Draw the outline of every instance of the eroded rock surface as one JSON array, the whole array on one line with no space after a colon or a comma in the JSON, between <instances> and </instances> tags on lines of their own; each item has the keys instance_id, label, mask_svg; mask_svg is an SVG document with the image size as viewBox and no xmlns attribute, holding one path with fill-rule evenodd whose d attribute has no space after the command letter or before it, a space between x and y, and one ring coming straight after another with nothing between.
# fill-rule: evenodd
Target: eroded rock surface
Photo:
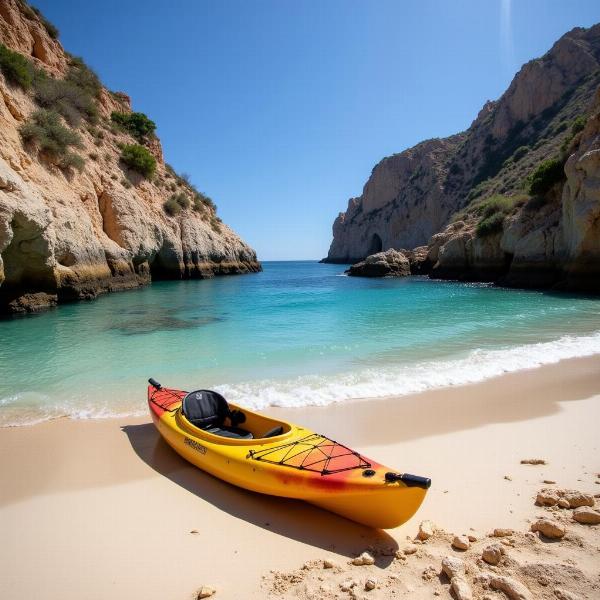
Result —
<instances>
[{"instance_id":1,"label":"eroded rock surface","mask_svg":"<svg viewBox=\"0 0 600 600\"><path fill-rule=\"evenodd\" d=\"M176 279L260 271L255 252L217 218L214 208L207 204L196 210L187 208L174 217L166 213L162 205L174 192L192 194L192 190L164 164L159 139L146 140L147 149L158 159L156 173L151 181L136 176L119 161L121 145L136 142L128 133L110 127L111 111L131 111L129 99L125 94L112 94L102 87L96 101L99 117L97 126L81 126L76 130L82 139L82 147L76 151L86 159L84 171L64 170L25 147L18 130L38 107L32 95L9 83L0 72L0 312L31 312L66 300L92 298L101 293L140 286L160 278ZM67 71L69 58L58 41L51 38L38 17L17 0L6 0L0 3L0 43L25 55L39 68L56 78L62 78Z\"/></svg>"}]
</instances>

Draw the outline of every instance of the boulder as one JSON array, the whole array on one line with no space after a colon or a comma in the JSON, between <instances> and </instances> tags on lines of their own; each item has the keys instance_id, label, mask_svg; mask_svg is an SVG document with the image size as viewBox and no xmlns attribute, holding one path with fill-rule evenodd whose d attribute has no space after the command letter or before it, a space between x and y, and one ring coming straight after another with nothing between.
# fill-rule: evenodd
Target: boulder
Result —
<instances>
[{"instance_id":1,"label":"boulder","mask_svg":"<svg viewBox=\"0 0 600 600\"><path fill-rule=\"evenodd\" d=\"M365 260L351 266L346 272L351 276L372 277L401 277L410 275L410 265L409 261L404 254L393 249L368 256Z\"/></svg>"}]
</instances>

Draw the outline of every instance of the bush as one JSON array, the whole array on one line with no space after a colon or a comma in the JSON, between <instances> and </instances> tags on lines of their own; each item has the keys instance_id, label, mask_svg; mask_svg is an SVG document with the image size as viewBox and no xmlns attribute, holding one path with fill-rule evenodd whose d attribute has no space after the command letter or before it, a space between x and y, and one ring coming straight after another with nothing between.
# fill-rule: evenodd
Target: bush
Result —
<instances>
[{"instance_id":1,"label":"bush","mask_svg":"<svg viewBox=\"0 0 600 600\"><path fill-rule=\"evenodd\" d=\"M44 108L57 112L64 117L68 124L74 127L78 126L82 118L94 123L97 118L97 110L92 96L88 90L77 85L68 79L58 80L41 73L34 81L35 97L38 104Z\"/></svg>"},{"instance_id":2,"label":"bush","mask_svg":"<svg viewBox=\"0 0 600 600\"><path fill-rule=\"evenodd\" d=\"M528 192L532 195L543 195L555 184L561 181L565 178L563 163L561 159L548 159L539 164L537 168L528 176Z\"/></svg>"},{"instance_id":3,"label":"bush","mask_svg":"<svg viewBox=\"0 0 600 600\"><path fill-rule=\"evenodd\" d=\"M65 79L79 89L86 92L92 97L98 97L102 86L100 81L97 75L90 67L86 65L82 58L78 57L70 56L70 65Z\"/></svg>"},{"instance_id":4,"label":"bush","mask_svg":"<svg viewBox=\"0 0 600 600\"><path fill-rule=\"evenodd\" d=\"M20 129L20 134L25 142L35 143L39 149L55 157L64 157L70 147L82 147L81 137L75 132L63 125L59 114L55 112L41 109L35 112L28 121Z\"/></svg>"},{"instance_id":5,"label":"bush","mask_svg":"<svg viewBox=\"0 0 600 600\"><path fill-rule=\"evenodd\" d=\"M111 115L111 120L127 131L139 141L144 141L148 136L153 134L156 128L156 124L143 113L138 112L128 113L123 113L114 111Z\"/></svg>"},{"instance_id":6,"label":"bush","mask_svg":"<svg viewBox=\"0 0 600 600\"><path fill-rule=\"evenodd\" d=\"M147 178L153 177L156 167L156 161L153 155L144 147L136 144L127 145L122 149L121 160L129 167Z\"/></svg>"},{"instance_id":7,"label":"bush","mask_svg":"<svg viewBox=\"0 0 600 600\"><path fill-rule=\"evenodd\" d=\"M174 196L165 201L163 205L165 212L171 216L175 216L179 214L182 210L182 208Z\"/></svg>"},{"instance_id":8,"label":"bush","mask_svg":"<svg viewBox=\"0 0 600 600\"><path fill-rule=\"evenodd\" d=\"M587 117L580 115L573 122L571 128L571 132L573 136L583 130L587 121Z\"/></svg>"},{"instance_id":9,"label":"bush","mask_svg":"<svg viewBox=\"0 0 600 600\"><path fill-rule=\"evenodd\" d=\"M0 69L9 83L16 85L25 90L29 89L33 83L34 73L34 68L31 62L18 52L14 52L2 44L0 44Z\"/></svg>"},{"instance_id":10,"label":"bush","mask_svg":"<svg viewBox=\"0 0 600 600\"><path fill-rule=\"evenodd\" d=\"M525 145L517 148L513 154L512 157L513 162L517 162L522 158L528 153L530 149L529 146Z\"/></svg>"},{"instance_id":11,"label":"bush","mask_svg":"<svg viewBox=\"0 0 600 600\"><path fill-rule=\"evenodd\" d=\"M89 153L89 158L95 161L97 161L99 157L98 153L94 152L90 152L92 153Z\"/></svg>"},{"instance_id":12,"label":"bush","mask_svg":"<svg viewBox=\"0 0 600 600\"><path fill-rule=\"evenodd\" d=\"M478 237L484 237L502 231L504 221L506 214L499 212L482 219L476 226L476 233Z\"/></svg>"},{"instance_id":13,"label":"bush","mask_svg":"<svg viewBox=\"0 0 600 600\"><path fill-rule=\"evenodd\" d=\"M83 171L85 164L85 160L79 155L75 153L68 151L61 158L59 162L59 166L64 169L71 168L77 169L79 172Z\"/></svg>"},{"instance_id":14,"label":"bush","mask_svg":"<svg viewBox=\"0 0 600 600\"><path fill-rule=\"evenodd\" d=\"M505 215L511 212L515 204L515 199L511 197L508 197L497 194L477 203L474 208L475 212L480 215L485 219L497 213L501 213Z\"/></svg>"}]
</instances>

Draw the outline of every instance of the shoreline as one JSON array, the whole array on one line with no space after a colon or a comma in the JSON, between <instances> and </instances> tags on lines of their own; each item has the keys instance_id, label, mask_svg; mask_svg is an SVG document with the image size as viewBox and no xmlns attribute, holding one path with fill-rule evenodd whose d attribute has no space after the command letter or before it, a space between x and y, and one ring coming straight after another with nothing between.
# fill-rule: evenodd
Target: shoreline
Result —
<instances>
[{"instance_id":1,"label":"shoreline","mask_svg":"<svg viewBox=\"0 0 600 600\"><path fill-rule=\"evenodd\" d=\"M0 451L10 459L0 464L0 478L5 482L0 500L0 524L7 540L0 550L0 559L5 567L0 583L1 596L8 599L43 593L46 598L189 598L202 584L217 587L217 598L270 597L281 582L278 573L294 572L307 561L329 558L342 565L370 546L380 553L376 567L380 578L397 567L392 554L415 536L420 521L429 519L446 532L471 533L481 538L493 527L510 527L525 533L536 510L532 502L544 479L556 480L558 486L600 493L594 474L599 473L597 427L600 412L600 355L518 372L466 386L445 388L393 399L358 400L326 406L268 410L272 414L312 427L387 465L432 478L433 485L417 515L405 525L390 531L374 531L302 502L252 494L210 477L185 462L161 441L148 417L93 420L60 419L33 426L0 428ZM443 536L421 552L425 561L450 546ZM431 584L420 592L423 581L416 572L413 597L431 597ZM544 458L549 464L536 467L519 464L525 458Z\"/></svg>"}]
</instances>

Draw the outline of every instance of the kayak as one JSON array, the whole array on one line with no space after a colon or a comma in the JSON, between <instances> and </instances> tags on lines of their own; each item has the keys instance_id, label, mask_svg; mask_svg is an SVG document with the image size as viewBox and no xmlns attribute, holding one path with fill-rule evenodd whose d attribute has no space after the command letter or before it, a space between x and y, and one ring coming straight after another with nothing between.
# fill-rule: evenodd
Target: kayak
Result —
<instances>
[{"instance_id":1,"label":"kayak","mask_svg":"<svg viewBox=\"0 0 600 600\"><path fill-rule=\"evenodd\" d=\"M420 506L431 484L430 479L392 470L331 439L300 426L265 416L229 403L219 393L209 390L186 391L164 388L155 379L149 379L148 404L153 421L163 439L180 455L194 465L210 474L234 485L263 494L303 500L367 526L385 529L397 527L412 517Z\"/></svg>"}]
</instances>

